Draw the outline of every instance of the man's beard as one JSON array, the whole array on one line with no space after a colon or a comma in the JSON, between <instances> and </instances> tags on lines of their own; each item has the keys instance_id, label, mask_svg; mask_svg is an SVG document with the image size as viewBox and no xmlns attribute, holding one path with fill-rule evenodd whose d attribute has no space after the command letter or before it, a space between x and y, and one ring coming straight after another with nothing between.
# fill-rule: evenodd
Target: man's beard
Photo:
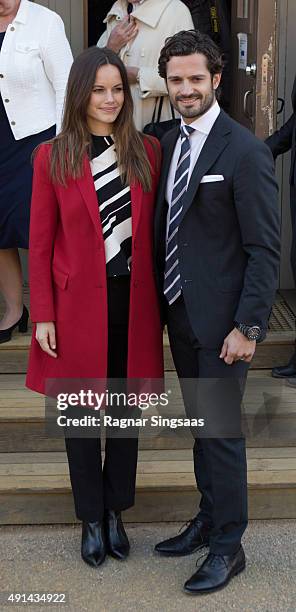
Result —
<instances>
[{"instance_id":1,"label":"man's beard","mask_svg":"<svg viewBox=\"0 0 296 612\"><path fill-rule=\"evenodd\" d=\"M202 99L202 101L200 97L201 102L198 108L195 107L186 109L187 108L182 107L182 114L179 105L181 101L176 99L176 104L175 109L186 119L198 118L207 112L213 104L215 97L215 89L211 89L213 90ZM192 99L194 101L196 100L196 96L190 96L187 98L181 98L188 100Z\"/></svg>"}]
</instances>

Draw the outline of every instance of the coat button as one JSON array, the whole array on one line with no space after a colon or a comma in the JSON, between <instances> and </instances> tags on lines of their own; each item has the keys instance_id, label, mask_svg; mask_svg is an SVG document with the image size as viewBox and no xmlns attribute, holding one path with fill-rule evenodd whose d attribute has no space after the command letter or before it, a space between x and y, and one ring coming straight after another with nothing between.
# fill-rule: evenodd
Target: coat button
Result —
<instances>
[{"instance_id":1,"label":"coat button","mask_svg":"<svg viewBox=\"0 0 296 612\"><path fill-rule=\"evenodd\" d=\"M6 102L4 103L9 103L10 100L8 99L3 100Z\"/></svg>"},{"instance_id":2,"label":"coat button","mask_svg":"<svg viewBox=\"0 0 296 612\"><path fill-rule=\"evenodd\" d=\"M2 74L0 74L0 78L4 78L4 75Z\"/></svg>"},{"instance_id":3,"label":"coat button","mask_svg":"<svg viewBox=\"0 0 296 612\"><path fill-rule=\"evenodd\" d=\"M11 121L11 125L15 126L16 124L16 122L15 121Z\"/></svg>"},{"instance_id":4,"label":"coat button","mask_svg":"<svg viewBox=\"0 0 296 612\"><path fill-rule=\"evenodd\" d=\"M10 31L15 31L15 27L12 26L10 29Z\"/></svg>"},{"instance_id":5,"label":"coat button","mask_svg":"<svg viewBox=\"0 0 296 612\"><path fill-rule=\"evenodd\" d=\"M188 245L188 244L186 241L184 244L183 242L183 247L187 247Z\"/></svg>"}]
</instances>

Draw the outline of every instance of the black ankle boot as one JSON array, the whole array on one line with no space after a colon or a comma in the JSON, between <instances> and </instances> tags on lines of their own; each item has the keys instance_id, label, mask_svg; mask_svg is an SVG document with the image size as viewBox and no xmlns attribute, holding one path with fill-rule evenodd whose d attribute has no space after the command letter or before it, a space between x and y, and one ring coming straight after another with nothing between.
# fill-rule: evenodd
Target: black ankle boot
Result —
<instances>
[{"instance_id":1,"label":"black ankle boot","mask_svg":"<svg viewBox=\"0 0 296 612\"><path fill-rule=\"evenodd\" d=\"M94 567L97 567L102 564L106 556L106 544L103 520L98 522L82 522L81 556L86 563Z\"/></svg>"},{"instance_id":2,"label":"black ankle boot","mask_svg":"<svg viewBox=\"0 0 296 612\"><path fill-rule=\"evenodd\" d=\"M130 547L127 535L125 531L123 523L121 517L121 512L117 512L112 510L106 510L104 518L105 520L105 527L107 550L108 553L115 558L120 559L126 559L129 553Z\"/></svg>"},{"instance_id":3,"label":"black ankle boot","mask_svg":"<svg viewBox=\"0 0 296 612\"><path fill-rule=\"evenodd\" d=\"M18 331L21 333L26 333L28 328L28 324L29 314L27 309L25 305L23 305L23 310L22 315L18 321L13 325L6 329L2 330L0 330L0 344L3 343L7 342L11 340L12 333L15 328L18 327Z\"/></svg>"}]
</instances>

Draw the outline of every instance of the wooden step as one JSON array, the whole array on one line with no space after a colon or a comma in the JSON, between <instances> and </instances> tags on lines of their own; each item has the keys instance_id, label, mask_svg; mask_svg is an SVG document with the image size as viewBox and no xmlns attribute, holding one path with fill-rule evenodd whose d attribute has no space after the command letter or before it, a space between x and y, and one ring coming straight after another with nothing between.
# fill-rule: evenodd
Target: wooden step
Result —
<instances>
[{"instance_id":1,"label":"wooden step","mask_svg":"<svg viewBox=\"0 0 296 612\"><path fill-rule=\"evenodd\" d=\"M44 397L25 388L25 376L18 374L0 375L0 452L19 452L64 451L64 437L57 438L47 437L45 430L45 402ZM282 381L271 378L269 371L254 371L250 372L245 401L248 418L245 428L248 446L296 446L295 426L296 414L295 389L288 387ZM148 449L192 448L192 438L189 431L183 432L167 429L157 429L152 431L142 430L140 437L140 447ZM161 416L168 417L184 417L184 410L180 390L175 372L167 372L166 377L166 388L172 389L172 400Z\"/></svg>"},{"instance_id":2,"label":"wooden step","mask_svg":"<svg viewBox=\"0 0 296 612\"><path fill-rule=\"evenodd\" d=\"M0 524L72 523L75 519L67 462L65 453L0 453ZM138 466L136 503L135 507L126 513L126 520L144 522L186 520L195 513L199 498L196 489L191 452L185 449L180 450L140 450ZM248 450L248 487L250 518L262 519L281 518L296 518L296 448L253 448Z\"/></svg>"},{"instance_id":3,"label":"wooden step","mask_svg":"<svg viewBox=\"0 0 296 612\"><path fill-rule=\"evenodd\" d=\"M269 332L265 341L257 346L256 353L251 365L251 369L270 369L276 366L287 364L292 355L295 347L295 333L290 331L288 332ZM0 374L9 373L27 373L28 353L31 341L31 334L18 334L17 332L9 343L0 344ZM165 370L170 371L174 370L174 366L169 345L168 337L164 335L164 350Z\"/></svg>"}]
</instances>

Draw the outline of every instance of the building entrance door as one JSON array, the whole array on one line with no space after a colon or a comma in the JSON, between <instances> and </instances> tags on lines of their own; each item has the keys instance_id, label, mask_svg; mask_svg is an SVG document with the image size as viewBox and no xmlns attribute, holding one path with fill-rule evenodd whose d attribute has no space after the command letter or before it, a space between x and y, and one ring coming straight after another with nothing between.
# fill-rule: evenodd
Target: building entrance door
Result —
<instances>
[{"instance_id":1,"label":"building entrance door","mask_svg":"<svg viewBox=\"0 0 296 612\"><path fill-rule=\"evenodd\" d=\"M258 137L264 139L274 131L277 108L276 82L277 24L277 10L278 0L232 0L232 72L233 94L231 104L231 116L254 132Z\"/></svg>"}]
</instances>

